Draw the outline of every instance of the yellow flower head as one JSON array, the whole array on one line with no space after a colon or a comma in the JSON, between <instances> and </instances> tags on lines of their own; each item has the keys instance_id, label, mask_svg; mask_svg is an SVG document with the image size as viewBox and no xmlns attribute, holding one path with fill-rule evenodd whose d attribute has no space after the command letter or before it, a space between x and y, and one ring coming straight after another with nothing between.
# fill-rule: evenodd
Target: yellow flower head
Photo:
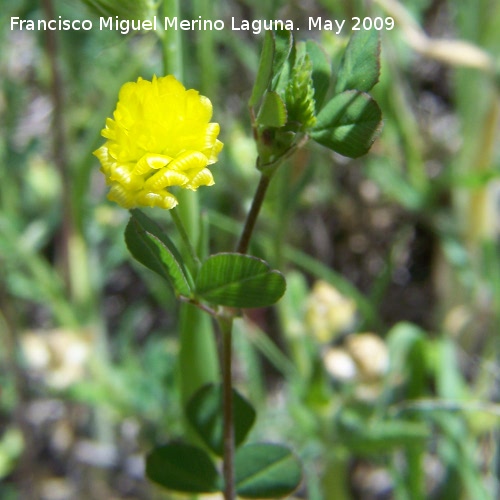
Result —
<instances>
[{"instance_id":1,"label":"yellow flower head","mask_svg":"<svg viewBox=\"0 0 500 500\"><path fill-rule=\"evenodd\" d=\"M147 81L139 78L137 82L126 83L121 88L117 105L112 118L108 118L101 133L107 142L94 152L101 164L107 183L110 187L108 198L125 208L133 208L139 206L158 206L165 209L171 209L177 205L177 198L167 190L172 186L193 190L203 185L209 186L214 184L213 176L207 166L216 162L223 145L217 138L220 129L219 124L210 122L212 115L211 101L194 90L188 90L172 75Z\"/></svg>"}]
</instances>

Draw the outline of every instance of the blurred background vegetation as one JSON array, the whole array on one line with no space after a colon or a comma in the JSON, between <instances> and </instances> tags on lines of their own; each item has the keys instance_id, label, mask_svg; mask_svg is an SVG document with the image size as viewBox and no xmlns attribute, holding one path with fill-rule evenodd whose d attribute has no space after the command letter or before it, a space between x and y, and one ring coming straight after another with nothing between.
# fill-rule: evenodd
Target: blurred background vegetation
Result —
<instances>
[{"instance_id":1,"label":"blurred background vegetation","mask_svg":"<svg viewBox=\"0 0 500 500\"><path fill-rule=\"evenodd\" d=\"M190 1L182 5L182 18L237 19L293 19L300 39L313 38L322 44L335 69L349 33L307 32L308 16L351 21L352 16L394 16L396 28L382 32L382 79L373 92L385 116L383 134L366 157L351 161L311 145L291 159L276 177L251 250L287 274L288 293L275 309L253 311L236 325L237 385L260 410L254 435L260 439L287 441L304 461L304 482L295 497L314 500L373 499L494 499L499 497L500 319L498 81L493 70L500 45L500 4L494 0L271 0ZM7 499L174 499L143 479L143 456L154 444L180 435L183 425L176 360L179 347L177 301L155 276L131 262L121 236L129 214L106 201L104 183L92 151L102 143L98 133L113 110L122 83L162 72L161 46L154 32L124 36L112 30L45 32L10 30L10 16L36 20L47 16L99 20L82 2L2 0L0 29L0 497ZM246 105L256 70L263 35L227 30L183 32L184 85L198 89L212 100L225 148L214 170L216 188L198 191L210 228L210 244L213 251L232 249L258 177ZM165 214L155 214L167 228L171 222Z\"/></svg>"}]
</instances>

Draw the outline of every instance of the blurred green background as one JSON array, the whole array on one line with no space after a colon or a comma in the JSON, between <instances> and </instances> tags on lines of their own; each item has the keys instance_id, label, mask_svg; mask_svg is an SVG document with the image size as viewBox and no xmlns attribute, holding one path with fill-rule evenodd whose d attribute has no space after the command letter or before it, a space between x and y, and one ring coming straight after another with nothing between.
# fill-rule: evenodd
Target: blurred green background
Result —
<instances>
[{"instance_id":1,"label":"blurred green background","mask_svg":"<svg viewBox=\"0 0 500 500\"><path fill-rule=\"evenodd\" d=\"M236 326L237 385L260 410L254 437L286 441L304 461L304 481L295 497L316 500L371 499L494 499L499 497L500 339L499 181L498 52L500 45L500 3L494 0L358 0L250 0L209 2L193 0L182 5L182 18L224 19L224 31L183 31L184 84L211 98L225 148L213 170L217 186L198 194L210 228L211 250L232 250L258 179L247 108L263 35L231 30L231 19L292 19L299 39L313 38L322 44L335 69L350 32L307 31L308 16L351 22L352 17L394 17L395 29L382 31L381 80L372 92L383 110L384 130L367 157L351 161L310 144L277 173L251 249L285 272L289 290L276 308L249 312ZM105 200L106 188L93 152L102 142L99 134L124 82L162 74L162 54L157 32L123 35L115 31L11 31L10 17L90 19L98 26L98 15L83 2L2 0L0 28L0 497L7 499L175 499L143 479L143 455L155 444L181 435L184 426L176 365L178 350L178 304L161 281L129 259L122 235L129 214ZM171 223L167 213L153 214L167 229Z\"/></svg>"}]
</instances>

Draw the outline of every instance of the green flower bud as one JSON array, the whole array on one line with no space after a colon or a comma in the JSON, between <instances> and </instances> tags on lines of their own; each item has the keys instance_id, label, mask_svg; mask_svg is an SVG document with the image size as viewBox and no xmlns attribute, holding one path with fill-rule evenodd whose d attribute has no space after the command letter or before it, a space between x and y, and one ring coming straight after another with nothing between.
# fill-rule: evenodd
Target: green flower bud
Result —
<instances>
[{"instance_id":1,"label":"green flower bud","mask_svg":"<svg viewBox=\"0 0 500 500\"><path fill-rule=\"evenodd\" d=\"M293 67L285 93L285 100L288 116L288 124L298 126L297 130L304 131L312 127L316 121L315 112L314 89L312 79L312 63L307 53L303 53L296 61Z\"/></svg>"}]
</instances>

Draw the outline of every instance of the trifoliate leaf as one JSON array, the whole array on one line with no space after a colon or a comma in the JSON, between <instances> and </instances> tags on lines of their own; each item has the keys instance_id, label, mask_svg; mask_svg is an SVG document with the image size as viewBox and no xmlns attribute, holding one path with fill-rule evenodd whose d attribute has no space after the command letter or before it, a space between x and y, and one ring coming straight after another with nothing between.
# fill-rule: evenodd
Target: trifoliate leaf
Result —
<instances>
[{"instance_id":1,"label":"trifoliate leaf","mask_svg":"<svg viewBox=\"0 0 500 500\"><path fill-rule=\"evenodd\" d=\"M342 59L336 86L335 91L337 94L346 90L355 90L367 92L378 82L380 70L380 40L378 31L373 30L361 30L352 35Z\"/></svg>"},{"instance_id":2,"label":"trifoliate leaf","mask_svg":"<svg viewBox=\"0 0 500 500\"><path fill-rule=\"evenodd\" d=\"M344 156L355 158L363 155L368 151L381 129L381 110L375 101L367 94L355 91L347 91L333 97L324 107L317 116L317 121L310 133L311 138L320 144L329 148Z\"/></svg>"},{"instance_id":3,"label":"trifoliate leaf","mask_svg":"<svg viewBox=\"0 0 500 500\"><path fill-rule=\"evenodd\" d=\"M279 300L286 290L286 282L283 276L279 271L271 269L265 261L254 257L237 253L220 253L208 257L203 263L196 280L196 292L199 297L213 304L242 308L253 308L270 306Z\"/></svg>"}]
</instances>

